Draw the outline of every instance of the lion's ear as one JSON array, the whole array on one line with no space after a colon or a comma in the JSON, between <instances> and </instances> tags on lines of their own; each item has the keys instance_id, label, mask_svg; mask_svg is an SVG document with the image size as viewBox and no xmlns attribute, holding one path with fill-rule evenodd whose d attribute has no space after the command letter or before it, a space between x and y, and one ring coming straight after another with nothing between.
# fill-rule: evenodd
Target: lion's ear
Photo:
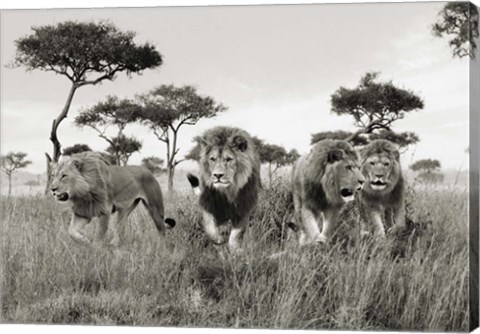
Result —
<instances>
[{"instance_id":1,"label":"lion's ear","mask_svg":"<svg viewBox=\"0 0 480 334\"><path fill-rule=\"evenodd\" d=\"M78 171L81 171L82 164L81 163L79 160L76 159L71 161L71 165L75 167Z\"/></svg>"},{"instance_id":2,"label":"lion's ear","mask_svg":"<svg viewBox=\"0 0 480 334\"><path fill-rule=\"evenodd\" d=\"M393 156L398 163L400 160L400 154L398 150L395 150L392 152Z\"/></svg>"},{"instance_id":3,"label":"lion's ear","mask_svg":"<svg viewBox=\"0 0 480 334\"><path fill-rule=\"evenodd\" d=\"M199 144L201 148L204 147L208 146L209 145L209 141L207 137L203 136L201 137L199 136L193 139Z\"/></svg>"},{"instance_id":4,"label":"lion's ear","mask_svg":"<svg viewBox=\"0 0 480 334\"><path fill-rule=\"evenodd\" d=\"M248 147L248 143L247 139L242 136L238 135L233 138L233 146L237 147L241 152L244 152Z\"/></svg>"},{"instance_id":5,"label":"lion's ear","mask_svg":"<svg viewBox=\"0 0 480 334\"><path fill-rule=\"evenodd\" d=\"M334 162L342 160L343 156L343 151L339 149L335 149L330 151L329 151L327 155L327 162L330 163L334 163Z\"/></svg>"}]
</instances>

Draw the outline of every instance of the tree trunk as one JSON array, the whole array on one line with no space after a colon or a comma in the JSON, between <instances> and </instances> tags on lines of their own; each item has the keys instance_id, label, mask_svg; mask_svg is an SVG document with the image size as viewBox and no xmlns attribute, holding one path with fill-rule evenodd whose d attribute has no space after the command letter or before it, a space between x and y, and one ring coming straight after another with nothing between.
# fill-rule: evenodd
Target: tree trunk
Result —
<instances>
[{"instance_id":1,"label":"tree trunk","mask_svg":"<svg viewBox=\"0 0 480 334\"><path fill-rule=\"evenodd\" d=\"M8 197L12 196L11 195L11 174L8 174L9 185L8 192Z\"/></svg>"},{"instance_id":2,"label":"tree trunk","mask_svg":"<svg viewBox=\"0 0 480 334\"><path fill-rule=\"evenodd\" d=\"M51 182L51 177L52 171L51 166L52 160L49 154L47 153L45 153L46 157L46 171L47 169L46 176L46 184L44 192L45 195L48 195L49 191L49 186Z\"/></svg>"},{"instance_id":3,"label":"tree trunk","mask_svg":"<svg viewBox=\"0 0 480 334\"><path fill-rule=\"evenodd\" d=\"M168 191L170 194L173 190L173 181L175 168L176 164L175 157L177 153L176 145L177 141L177 131L172 128L173 136L173 141L171 149L171 153L167 154L169 158L167 163L168 165Z\"/></svg>"},{"instance_id":4,"label":"tree trunk","mask_svg":"<svg viewBox=\"0 0 480 334\"><path fill-rule=\"evenodd\" d=\"M269 186L272 187L273 178L272 165L273 164L269 163L268 173L269 179Z\"/></svg>"},{"instance_id":5,"label":"tree trunk","mask_svg":"<svg viewBox=\"0 0 480 334\"><path fill-rule=\"evenodd\" d=\"M51 158L47 153L47 181L45 191L45 193L47 196L49 187L51 180L51 162L55 163L58 162L59 158L61 154L61 145L58 139L57 134L57 130L61 122L67 117L70 106L75 92L78 87L75 83L72 83L68 96L62 111L57 118L53 120L51 132L50 136L50 140L53 145L53 154Z\"/></svg>"},{"instance_id":6,"label":"tree trunk","mask_svg":"<svg viewBox=\"0 0 480 334\"><path fill-rule=\"evenodd\" d=\"M168 168L168 191L170 194L173 190L173 182L175 166L172 165L171 167L170 165L166 168Z\"/></svg>"},{"instance_id":7,"label":"tree trunk","mask_svg":"<svg viewBox=\"0 0 480 334\"><path fill-rule=\"evenodd\" d=\"M345 140L349 142L353 142L356 138L362 134L368 134L372 133L374 129L380 128L384 128L379 120L372 120L368 125L363 128L361 128L351 135L345 139Z\"/></svg>"}]
</instances>

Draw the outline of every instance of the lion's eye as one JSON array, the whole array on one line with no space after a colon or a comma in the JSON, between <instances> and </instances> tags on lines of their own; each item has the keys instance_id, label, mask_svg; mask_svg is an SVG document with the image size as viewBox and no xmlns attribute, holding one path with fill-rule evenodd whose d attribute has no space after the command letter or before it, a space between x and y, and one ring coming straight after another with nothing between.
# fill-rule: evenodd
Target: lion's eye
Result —
<instances>
[{"instance_id":1,"label":"lion's eye","mask_svg":"<svg viewBox=\"0 0 480 334\"><path fill-rule=\"evenodd\" d=\"M385 165L383 166L387 167L391 164L387 162L383 164Z\"/></svg>"},{"instance_id":2,"label":"lion's eye","mask_svg":"<svg viewBox=\"0 0 480 334\"><path fill-rule=\"evenodd\" d=\"M214 157L210 157L210 161L215 162L216 159Z\"/></svg>"},{"instance_id":3,"label":"lion's eye","mask_svg":"<svg viewBox=\"0 0 480 334\"><path fill-rule=\"evenodd\" d=\"M225 160L227 162L229 162L233 160L232 158L228 157L226 157Z\"/></svg>"},{"instance_id":4,"label":"lion's eye","mask_svg":"<svg viewBox=\"0 0 480 334\"><path fill-rule=\"evenodd\" d=\"M353 167L351 165L347 165L346 168L348 170L353 170Z\"/></svg>"},{"instance_id":5,"label":"lion's eye","mask_svg":"<svg viewBox=\"0 0 480 334\"><path fill-rule=\"evenodd\" d=\"M63 174L60 179L62 179L66 177L68 175L64 174Z\"/></svg>"},{"instance_id":6,"label":"lion's eye","mask_svg":"<svg viewBox=\"0 0 480 334\"><path fill-rule=\"evenodd\" d=\"M370 165L374 166L375 164L376 163L372 161L371 160Z\"/></svg>"}]
</instances>

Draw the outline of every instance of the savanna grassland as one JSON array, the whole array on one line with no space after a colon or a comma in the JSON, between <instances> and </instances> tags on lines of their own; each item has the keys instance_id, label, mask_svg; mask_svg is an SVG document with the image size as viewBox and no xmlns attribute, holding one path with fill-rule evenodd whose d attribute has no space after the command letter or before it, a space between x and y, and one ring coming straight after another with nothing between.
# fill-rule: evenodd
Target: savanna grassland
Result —
<instances>
[{"instance_id":1,"label":"savanna grassland","mask_svg":"<svg viewBox=\"0 0 480 334\"><path fill-rule=\"evenodd\" d=\"M2 321L9 323L51 323L264 328L406 330L468 331L468 191L456 188L416 188L410 195L409 217L415 222L415 237L407 236L400 241L391 240L375 245L369 239L346 247L308 247L298 250L292 232L282 233L280 227L289 217L285 182L280 182L274 186L263 188L258 209L245 239L245 251L242 259L229 255L224 246L214 246L206 240L199 225L199 213L194 196L185 190L166 199L166 212L177 220L177 226L160 239L145 209L140 207L134 211L124 231L124 244L119 248L104 247L90 248L80 246L71 241L65 230L71 216L64 207L43 196L3 197L1 201L2 289Z\"/></svg>"}]
</instances>

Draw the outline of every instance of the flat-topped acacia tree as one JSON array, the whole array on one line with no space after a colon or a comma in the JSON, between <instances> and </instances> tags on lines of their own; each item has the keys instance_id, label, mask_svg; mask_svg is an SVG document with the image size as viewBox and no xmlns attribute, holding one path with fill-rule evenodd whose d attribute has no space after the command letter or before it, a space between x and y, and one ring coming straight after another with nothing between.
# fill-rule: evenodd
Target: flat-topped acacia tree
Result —
<instances>
[{"instance_id":1,"label":"flat-topped acacia tree","mask_svg":"<svg viewBox=\"0 0 480 334\"><path fill-rule=\"evenodd\" d=\"M283 147L278 145L272 144L267 143L260 139L254 137L254 140L259 156L261 163L268 165L268 173L269 185L272 186L274 179L274 175L279 168L285 166L293 164L301 155L294 149L288 151Z\"/></svg>"},{"instance_id":2,"label":"flat-topped acacia tree","mask_svg":"<svg viewBox=\"0 0 480 334\"><path fill-rule=\"evenodd\" d=\"M135 122L140 105L129 99L120 99L115 96L108 96L106 100L99 102L91 107L82 109L79 114L75 117L75 124L79 127L89 127L97 132L98 136L106 141L109 145L107 151L112 157L117 165L126 165L130 156L141 149L142 145L135 137L127 137L123 132L128 124ZM116 136L107 136L107 130L113 127L117 127L117 131Z\"/></svg>"},{"instance_id":3,"label":"flat-topped acacia tree","mask_svg":"<svg viewBox=\"0 0 480 334\"><path fill-rule=\"evenodd\" d=\"M412 132L394 132L392 128L393 124L404 118L406 115L424 108L424 101L412 91L397 87L391 82L378 82L378 72L368 72L361 79L357 87L353 88L340 87L331 96L332 113L340 116L347 115L354 117L354 125L358 130L354 132L340 131L330 131L312 134L312 144L324 139L344 139L355 145L364 145L374 139L386 139L394 142L401 147L406 147L419 141L419 136Z\"/></svg>"},{"instance_id":4,"label":"flat-topped acacia tree","mask_svg":"<svg viewBox=\"0 0 480 334\"><path fill-rule=\"evenodd\" d=\"M165 142L167 153L166 166L168 177L168 187L169 193L173 188L173 180L175 167L185 159L176 160L179 152L177 141L180 128L185 125L195 125L201 119L215 117L218 113L228 110L223 104L216 102L212 97L199 95L195 87L188 85L180 87L176 87L172 85L162 85L153 89L148 93L137 97L142 107L139 111L136 119L150 128L159 141Z\"/></svg>"},{"instance_id":5,"label":"flat-topped acacia tree","mask_svg":"<svg viewBox=\"0 0 480 334\"><path fill-rule=\"evenodd\" d=\"M9 184L8 191L8 196L11 196L11 191L12 175L15 171L19 169L24 168L32 163L30 160L26 160L27 154L22 152L10 152L4 156L1 156L0 160L1 164L1 168L3 172L7 175Z\"/></svg>"},{"instance_id":6,"label":"flat-topped acacia tree","mask_svg":"<svg viewBox=\"0 0 480 334\"><path fill-rule=\"evenodd\" d=\"M384 130L391 131L392 124L403 118L410 113L424 108L424 101L412 91L396 87L392 82L377 82L379 72L368 72L361 78L358 86L352 89L340 87L331 97L332 112L338 115L351 115L354 119L354 125L359 129L346 139L351 140L362 134L370 134L378 130Z\"/></svg>"},{"instance_id":7,"label":"flat-topped acacia tree","mask_svg":"<svg viewBox=\"0 0 480 334\"><path fill-rule=\"evenodd\" d=\"M85 22L68 21L53 25L48 25L37 27L32 27L33 33L16 40L16 54L13 64L15 66L25 66L28 71L37 69L52 72L66 77L71 83L69 92L64 107L52 123L50 139L53 144L53 153L51 157L47 152L47 188L50 181L50 162L57 162L61 154L61 145L57 136L57 130L62 121L67 117L73 97L77 89L86 85L96 85L105 80L114 80L118 73L124 72L128 75L135 73L141 73L144 69L154 68L162 64L162 57L152 44L146 43L140 46L134 43L135 32L123 32L109 22Z\"/></svg>"}]
</instances>

